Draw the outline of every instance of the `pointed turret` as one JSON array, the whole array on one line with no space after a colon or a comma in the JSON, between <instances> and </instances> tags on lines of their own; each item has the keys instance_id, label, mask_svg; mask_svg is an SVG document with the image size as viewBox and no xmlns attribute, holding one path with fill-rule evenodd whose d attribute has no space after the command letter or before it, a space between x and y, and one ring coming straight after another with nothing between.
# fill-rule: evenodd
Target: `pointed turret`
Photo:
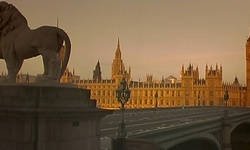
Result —
<instances>
[{"instance_id":1,"label":"pointed turret","mask_svg":"<svg viewBox=\"0 0 250 150\"><path fill-rule=\"evenodd\" d=\"M236 75L233 83L233 84L238 85L239 85L239 81Z\"/></svg>"},{"instance_id":2,"label":"pointed turret","mask_svg":"<svg viewBox=\"0 0 250 150\"><path fill-rule=\"evenodd\" d=\"M99 60L98 59L97 65L96 63L95 70L93 72L93 80L99 82L102 80L101 73L101 68Z\"/></svg>"}]
</instances>

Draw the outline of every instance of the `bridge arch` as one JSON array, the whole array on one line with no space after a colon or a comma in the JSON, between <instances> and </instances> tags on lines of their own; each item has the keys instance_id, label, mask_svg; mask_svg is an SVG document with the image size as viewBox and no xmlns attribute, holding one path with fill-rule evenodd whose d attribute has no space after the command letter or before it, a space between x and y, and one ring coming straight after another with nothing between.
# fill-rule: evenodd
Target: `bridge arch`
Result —
<instances>
[{"instance_id":1,"label":"bridge arch","mask_svg":"<svg viewBox=\"0 0 250 150\"><path fill-rule=\"evenodd\" d=\"M250 148L250 121L246 122L236 125L238 126L233 126L231 132L231 144L232 150L249 150Z\"/></svg>"},{"instance_id":2,"label":"bridge arch","mask_svg":"<svg viewBox=\"0 0 250 150\"><path fill-rule=\"evenodd\" d=\"M191 138L189 137L181 139L183 140L178 140L178 142L177 142L171 146L168 150L181 150L185 149L200 150L220 150L220 143L218 139L214 136L211 134L198 134L200 135L192 136Z\"/></svg>"},{"instance_id":3,"label":"bridge arch","mask_svg":"<svg viewBox=\"0 0 250 150\"><path fill-rule=\"evenodd\" d=\"M240 121L236 123L233 123L232 127L231 128L231 132L229 133L232 133L233 132L235 128L240 127L238 126L245 123L250 124L250 119L247 120L241 121Z\"/></svg>"}]
</instances>

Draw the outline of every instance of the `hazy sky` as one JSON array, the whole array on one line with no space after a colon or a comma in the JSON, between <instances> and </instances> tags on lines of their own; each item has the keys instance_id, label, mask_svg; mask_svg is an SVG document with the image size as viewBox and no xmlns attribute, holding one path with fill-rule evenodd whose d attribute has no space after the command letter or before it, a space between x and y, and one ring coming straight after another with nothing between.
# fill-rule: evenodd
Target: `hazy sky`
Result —
<instances>
[{"instance_id":1,"label":"hazy sky","mask_svg":"<svg viewBox=\"0 0 250 150\"><path fill-rule=\"evenodd\" d=\"M223 80L227 82L232 82L235 76L238 76L240 83L245 84L245 45L247 37L249 33L250 19L250 0L71 0L7 0L7 2L14 4L27 19L30 27L33 29L43 25L51 25L56 26L57 17L59 20L59 27L63 28L71 38L72 46L72 52L69 64L70 70L75 69L76 74L80 75L82 79L92 78L94 67L99 59L102 66L102 78L110 78L111 74L111 65L114 58L117 45L117 39L120 38L122 58L126 67L131 67L133 80L145 80L145 74L153 74L154 79L160 79L162 76L167 77L173 75L179 78L182 63L186 68L189 63L199 66L201 79L204 77L204 68L206 64L215 67L216 63L223 66ZM23 73L36 74L42 74L43 68L41 57L37 57L26 61L21 69ZM0 70L6 71L4 61L0 59Z\"/></svg>"}]
</instances>

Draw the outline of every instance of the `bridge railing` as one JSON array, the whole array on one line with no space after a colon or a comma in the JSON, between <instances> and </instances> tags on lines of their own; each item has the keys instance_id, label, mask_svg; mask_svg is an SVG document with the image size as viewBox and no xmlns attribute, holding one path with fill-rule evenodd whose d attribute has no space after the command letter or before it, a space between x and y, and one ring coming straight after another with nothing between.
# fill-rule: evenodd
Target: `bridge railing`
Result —
<instances>
[{"instance_id":1,"label":"bridge railing","mask_svg":"<svg viewBox=\"0 0 250 150\"><path fill-rule=\"evenodd\" d=\"M189 134L193 134L194 133L193 129L197 130L194 132L199 132L203 130L209 129L209 128L213 129L217 128L219 129L221 125L221 117L217 117L219 118L216 118L204 120L197 121L189 123L179 124L174 126L170 126L163 128L152 130L147 131L140 133L135 134L129 137L133 138L146 139L161 142L157 140L164 138L164 140L167 140L177 138L180 136L184 136ZM199 128L196 127L200 126L199 127ZM191 129L193 130L190 130Z\"/></svg>"},{"instance_id":2,"label":"bridge railing","mask_svg":"<svg viewBox=\"0 0 250 150\"><path fill-rule=\"evenodd\" d=\"M222 119L224 119L220 116L215 118L210 119L202 120L180 124L173 126L169 126L153 130L149 130L144 132L134 134L128 137L131 138L135 138L142 139L151 140L157 143L160 143L176 139L182 137L198 133L207 132L205 133L210 133L217 132L221 130L222 124ZM237 114L233 114L229 116L232 124L236 124L244 121L250 119L250 112L245 112L243 113Z\"/></svg>"}]
</instances>

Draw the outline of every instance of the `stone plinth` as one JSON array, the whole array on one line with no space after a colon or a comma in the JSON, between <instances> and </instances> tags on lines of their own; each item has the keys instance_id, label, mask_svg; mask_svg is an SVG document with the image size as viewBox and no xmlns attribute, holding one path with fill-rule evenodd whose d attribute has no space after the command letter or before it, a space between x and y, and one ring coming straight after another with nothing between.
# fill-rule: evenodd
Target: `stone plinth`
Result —
<instances>
[{"instance_id":1,"label":"stone plinth","mask_svg":"<svg viewBox=\"0 0 250 150\"><path fill-rule=\"evenodd\" d=\"M112 113L112 111L103 110L96 108L96 104L95 101L90 99L90 91L87 90L65 85L48 85L26 84L4 84L0 86L0 149L7 150L100 150L100 123L102 118L106 115Z\"/></svg>"}]
</instances>

